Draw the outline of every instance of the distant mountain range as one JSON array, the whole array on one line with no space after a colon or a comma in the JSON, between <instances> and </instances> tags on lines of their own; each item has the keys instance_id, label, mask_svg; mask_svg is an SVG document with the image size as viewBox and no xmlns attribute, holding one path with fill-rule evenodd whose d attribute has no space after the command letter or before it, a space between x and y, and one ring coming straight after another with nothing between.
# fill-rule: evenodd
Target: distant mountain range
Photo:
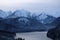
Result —
<instances>
[{"instance_id":1,"label":"distant mountain range","mask_svg":"<svg viewBox=\"0 0 60 40\"><path fill-rule=\"evenodd\" d=\"M0 14L1 16L0 16L0 21L3 20L3 23L10 24L10 25L14 25L15 27L11 27L11 29L8 30L8 31L13 32L14 31L14 32L31 32L31 31L46 31L49 30L50 28L53 28L53 26L57 26L55 25L56 22L58 23L57 21L58 21L58 19L60 19L60 18L55 18L55 17L53 17L54 16L48 15L42 12L42 13L39 14L39 15L36 15L31 13L32 12L26 11L26 10L16 10L17 11L11 12L10 10L9 12L5 12L5 11L0 10ZM4 29L6 27L2 25L5 25L5 24L1 25L0 26L3 26L3 28L1 29L6 30ZM57 21L54 20L57 20ZM10 27L7 27L10 28ZM59 20L60 21L60 20ZM1 23L0 24L1 24ZM54 25L53 25L54 24Z\"/></svg>"}]
</instances>

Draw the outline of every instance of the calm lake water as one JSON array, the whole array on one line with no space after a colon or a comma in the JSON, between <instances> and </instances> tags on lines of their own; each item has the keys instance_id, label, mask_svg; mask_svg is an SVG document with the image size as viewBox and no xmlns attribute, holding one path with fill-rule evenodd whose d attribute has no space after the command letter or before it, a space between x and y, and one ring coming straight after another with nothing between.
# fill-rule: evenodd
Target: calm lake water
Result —
<instances>
[{"instance_id":1,"label":"calm lake water","mask_svg":"<svg viewBox=\"0 0 60 40\"><path fill-rule=\"evenodd\" d=\"M47 38L46 34L48 33L46 32L29 32L27 33L16 33L16 38L22 38L26 40L52 40L48 38Z\"/></svg>"}]
</instances>

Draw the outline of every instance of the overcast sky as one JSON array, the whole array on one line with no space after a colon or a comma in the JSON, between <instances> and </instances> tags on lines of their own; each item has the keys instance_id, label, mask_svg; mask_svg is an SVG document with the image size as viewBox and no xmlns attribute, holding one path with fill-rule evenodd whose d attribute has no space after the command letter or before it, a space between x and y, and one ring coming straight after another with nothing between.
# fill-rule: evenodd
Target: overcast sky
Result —
<instances>
[{"instance_id":1,"label":"overcast sky","mask_svg":"<svg viewBox=\"0 0 60 40\"><path fill-rule=\"evenodd\" d=\"M10 10L23 9L28 10L32 12L43 12L43 11L47 13L48 14L56 16L60 16L60 0L0 0L0 9L5 10Z\"/></svg>"}]
</instances>

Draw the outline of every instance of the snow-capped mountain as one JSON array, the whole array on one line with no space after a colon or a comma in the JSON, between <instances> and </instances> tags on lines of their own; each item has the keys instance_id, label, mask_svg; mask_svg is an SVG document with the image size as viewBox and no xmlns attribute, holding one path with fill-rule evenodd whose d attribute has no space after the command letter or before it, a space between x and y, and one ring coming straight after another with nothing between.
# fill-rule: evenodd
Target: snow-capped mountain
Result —
<instances>
[{"instance_id":1,"label":"snow-capped mountain","mask_svg":"<svg viewBox=\"0 0 60 40\"><path fill-rule=\"evenodd\" d=\"M42 13L38 15L38 17L39 19L37 20L41 20L41 21L45 19L46 17L47 19L47 15L44 13Z\"/></svg>"},{"instance_id":2,"label":"snow-capped mountain","mask_svg":"<svg viewBox=\"0 0 60 40\"><path fill-rule=\"evenodd\" d=\"M31 12L24 10L18 10L14 11L10 16L9 14L8 19L9 17L13 18L18 17L23 17L21 16L26 17L28 16L26 15L30 13Z\"/></svg>"},{"instance_id":3,"label":"snow-capped mountain","mask_svg":"<svg viewBox=\"0 0 60 40\"><path fill-rule=\"evenodd\" d=\"M31 31L40 31L44 30L42 31L48 30L49 26L47 26L48 24L52 23L55 19L56 18L50 15L47 15L47 14L43 12L38 15L37 15L25 10L17 10L13 12L11 11L8 12L0 10L0 14L2 18L7 18L3 21L6 22L7 22L7 25L9 23L15 25L17 29L16 31L22 32ZM45 25L46 23L47 25ZM47 27L48 27L48 28L47 29Z\"/></svg>"},{"instance_id":4,"label":"snow-capped mountain","mask_svg":"<svg viewBox=\"0 0 60 40\"><path fill-rule=\"evenodd\" d=\"M7 11L9 12L1 10L0 11L0 16L1 18L5 18L13 12L9 11Z\"/></svg>"},{"instance_id":5,"label":"snow-capped mountain","mask_svg":"<svg viewBox=\"0 0 60 40\"><path fill-rule=\"evenodd\" d=\"M11 11L5 12L7 11L0 10L0 17L3 18L10 18L23 17L27 17L32 15L29 15L33 13L30 12L26 10L17 10L12 13ZM47 14L43 12L38 15L38 16L33 14L34 15L32 16L37 16L35 17L44 24L50 23L56 18L50 15L47 15Z\"/></svg>"},{"instance_id":6,"label":"snow-capped mountain","mask_svg":"<svg viewBox=\"0 0 60 40\"><path fill-rule=\"evenodd\" d=\"M56 18L50 15L44 14L46 13L42 13L38 16L38 20L42 22L44 24L50 23L54 21L55 19Z\"/></svg>"},{"instance_id":7,"label":"snow-capped mountain","mask_svg":"<svg viewBox=\"0 0 60 40\"><path fill-rule=\"evenodd\" d=\"M0 10L0 16L1 18L5 18L6 16L6 12L5 12L2 10Z\"/></svg>"},{"instance_id":8,"label":"snow-capped mountain","mask_svg":"<svg viewBox=\"0 0 60 40\"><path fill-rule=\"evenodd\" d=\"M45 24L52 23L56 18L52 16L48 15L47 14L47 18L43 20Z\"/></svg>"}]
</instances>

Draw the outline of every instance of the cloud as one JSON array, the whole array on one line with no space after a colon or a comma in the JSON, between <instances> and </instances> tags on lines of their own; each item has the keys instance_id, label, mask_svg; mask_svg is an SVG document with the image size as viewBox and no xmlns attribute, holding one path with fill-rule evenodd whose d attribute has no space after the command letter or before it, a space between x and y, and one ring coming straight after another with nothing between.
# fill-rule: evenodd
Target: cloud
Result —
<instances>
[{"instance_id":1,"label":"cloud","mask_svg":"<svg viewBox=\"0 0 60 40\"><path fill-rule=\"evenodd\" d=\"M6 3L4 4L11 3L49 3L56 2L56 0L0 0L0 3Z\"/></svg>"},{"instance_id":2,"label":"cloud","mask_svg":"<svg viewBox=\"0 0 60 40\"><path fill-rule=\"evenodd\" d=\"M47 12L47 13L52 15L56 14L57 13L55 12L60 13L59 9L60 11L60 0L0 0L0 9L7 10L22 9L24 9L34 12L38 12L43 11ZM55 16L56 16L57 15L55 15Z\"/></svg>"},{"instance_id":3,"label":"cloud","mask_svg":"<svg viewBox=\"0 0 60 40\"><path fill-rule=\"evenodd\" d=\"M33 11L38 10L45 9L43 10L49 9L47 10L51 9L54 10L51 8L57 8L55 9L59 8L60 5L60 1L58 0L0 0L0 9L9 9L7 10L12 9L21 9L19 8L24 9L35 10Z\"/></svg>"}]
</instances>

